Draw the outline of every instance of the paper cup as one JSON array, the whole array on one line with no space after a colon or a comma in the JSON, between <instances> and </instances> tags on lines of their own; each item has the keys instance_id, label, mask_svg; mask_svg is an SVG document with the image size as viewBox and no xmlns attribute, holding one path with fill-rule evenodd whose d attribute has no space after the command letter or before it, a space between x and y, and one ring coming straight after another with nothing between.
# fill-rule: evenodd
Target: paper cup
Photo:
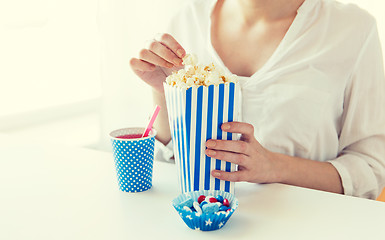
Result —
<instances>
[{"instance_id":1,"label":"paper cup","mask_svg":"<svg viewBox=\"0 0 385 240\"><path fill-rule=\"evenodd\" d=\"M178 177L182 193L200 190L221 190L227 192L234 193L234 183L217 179L211 176L211 172L213 169L231 172L236 170L236 165L231 163L209 157L205 155L205 142L209 139L214 139L235 140L239 139L239 134L235 134L223 132L220 127L225 122L240 121L240 94L239 85L232 83L208 86L192 87L186 90L166 84L164 86L170 126L173 143L174 155L178 171Z\"/></svg>"},{"instance_id":2,"label":"paper cup","mask_svg":"<svg viewBox=\"0 0 385 240\"><path fill-rule=\"evenodd\" d=\"M224 227L225 225L237 208L239 204L237 198L235 198L233 194L217 190L203 190L199 191L195 191L188 193L181 194L172 201L173 206L187 226L193 230L210 231L216 230ZM180 204L184 201L190 197L196 202L200 195L211 196L215 196L219 195L229 200L230 204L230 210L225 212L220 211L215 213L204 213L200 214L196 212L186 211Z\"/></svg>"},{"instance_id":3,"label":"paper cup","mask_svg":"<svg viewBox=\"0 0 385 240\"><path fill-rule=\"evenodd\" d=\"M113 149L113 154L114 158L119 189L122 191L132 193L146 191L152 187L152 178L154 154L154 147L156 131L152 129L147 137L141 138L126 139L116 138L120 136L136 134L137 135L142 134L145 128L125 128L123 129L116 130L110 133L110 137Z\"/></svg>"}]
</instances>

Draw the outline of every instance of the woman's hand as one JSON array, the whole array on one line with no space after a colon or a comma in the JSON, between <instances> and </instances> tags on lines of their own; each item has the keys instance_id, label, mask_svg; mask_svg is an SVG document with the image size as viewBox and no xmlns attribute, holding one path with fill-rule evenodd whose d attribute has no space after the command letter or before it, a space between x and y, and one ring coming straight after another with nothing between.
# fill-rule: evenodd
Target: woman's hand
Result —
<instances>
[{"instance_id":1,"label":"woman's hand","mask_svg":"<svg viewBox=\"0 0 385 240\"><path fill-rule=\"evenodd\" d=\"M238 164L238 171L234 172L227 172L216 170L212 170L212 175L216 178L223 180L235 182L244 181L256 183L270 183L277 182L297 186L315 189L337 193L344 193L342 181L336 168L329 162L322 162L268 151L255 139L253 126L247 123L234 122L224 123L221 127L223 131L234 133L242 133L241 140L209 140L205 143L207 147L206 154L210 157Z\"/></svg>"},{"instance_id":2,"label":"woman's hand","mask_svg":"<svg viewBox=\"0 0 385 240\"><path fill-rule=\"evenodd\" d=\"M236 164L238 164L238 171L234 172L228 172L216 170L212 170L212 175L216 178L223 180L235 182L244 181L256 183L261 183L278 182L278 171L273 158L273 153L261 146L254 136L254 127L250 124L238 122L230 122L222 124L221 129L226 132L237 133L242 134L240 140L209 140L205 143L207 148L206 153L207 156Z\"/></svg>"},{"instance_id":3,"label":"woman's hand","mask_svg":"<svg viewBox=\"0 0 385 240\"><path fill-rule=\"evenodd\" d=\"M139 54L139 58L132 58L130 61L130 65L133 70L140 78L159 92L163 92L163 83L168 75L170 75L172 71L182 67L182 59L186 53L182 46L169 34L162 34L159 40L153 40L150 44L148 49L146 48L142 49Z\"/></svg>"}]
</instances>

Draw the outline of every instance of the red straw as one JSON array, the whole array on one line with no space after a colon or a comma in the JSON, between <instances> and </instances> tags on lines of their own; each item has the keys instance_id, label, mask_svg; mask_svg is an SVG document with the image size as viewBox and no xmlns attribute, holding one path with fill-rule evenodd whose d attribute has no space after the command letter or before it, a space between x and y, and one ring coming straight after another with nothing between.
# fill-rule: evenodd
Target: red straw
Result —
<instances>
[{"instance_id":1,"label":"red straw","mask_svg":"<svg viewBox=\"0 0 385 240\"><path fill-rule=\"evenodd\" d=\"M160 106L156 105L155 109L149 122L146 129L145 130L142 136L142 138L145 137L147 137L149 133L152 128L154 122L160 110Z\"/></svg>"}]
</instances>

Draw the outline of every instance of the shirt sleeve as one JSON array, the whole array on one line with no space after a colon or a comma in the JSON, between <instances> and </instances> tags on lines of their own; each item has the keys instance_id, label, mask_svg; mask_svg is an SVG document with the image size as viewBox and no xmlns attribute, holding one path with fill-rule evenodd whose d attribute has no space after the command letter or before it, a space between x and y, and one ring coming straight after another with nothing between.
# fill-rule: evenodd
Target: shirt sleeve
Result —
<instances>
[{"instance_id":1,"label":"shirt sleeve","mask_svg":"<svg viewBox=\"0 0 385 240\"><path fill-rule=\"evenodd\" d=\"M156 139L155 140L154 159L158 161L160 161L174 163L174 159L173 156L174 156L172 144L172 140L166 145Z\"/></svg>"},{"instance_id":2,"label":"shirt sleeve","mask_svg":"<svg viewBox=\"0 0 385 240\"><path fill-rule=\"evenodd\" d=\"M339 138L339 155L336 159L329 161L338 171L342 181L345 195L350 195L360 197L375 199L381 191L385 184L385 82L383 61L380 42L376 25L374 21L373 27L369 32L357 60L353 73L345 91L344 106L343 114L341 120L341 130Z\"/></svg>"}]
</instances>

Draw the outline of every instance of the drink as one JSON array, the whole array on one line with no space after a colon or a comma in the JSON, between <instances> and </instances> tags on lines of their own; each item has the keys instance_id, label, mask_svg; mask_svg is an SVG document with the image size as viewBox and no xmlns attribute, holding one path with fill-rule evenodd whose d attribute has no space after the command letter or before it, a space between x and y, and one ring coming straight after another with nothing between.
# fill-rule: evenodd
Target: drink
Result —
<instances>
[{"instance_id":1,"label":"drink","mask_svg":"<svg viewBox=\"0 0 385 240\"><path fill-rule=\"evenodd\" d=\"M142 134L125 134L127 135L118 136L115 138L124 139L134 139L141 138L142 136Z\"/></svg>"},{"instance_id":2,"label":"drink","mask_svg":"<svg viewBox=\"0 0 385 240\"><path fill-rule=\"evenodd\" d=\"M125 128L116 130L110 133L110 136L115 164L119 189L122 191L132 193L146 191L152 187L152 174L154 155L154 148L156 131L152 129L147 137L141 138L144 131L144 128Z\"/></svg>"}]
</instances>

